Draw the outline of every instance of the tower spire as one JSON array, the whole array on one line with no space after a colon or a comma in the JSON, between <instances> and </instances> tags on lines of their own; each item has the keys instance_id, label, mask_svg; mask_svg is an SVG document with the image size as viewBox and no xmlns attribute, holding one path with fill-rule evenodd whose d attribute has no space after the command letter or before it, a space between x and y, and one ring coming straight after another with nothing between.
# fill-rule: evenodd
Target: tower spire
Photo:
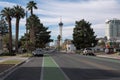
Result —
<instances>
[{"instance_id":1,"label":"tower spire","mask_svg":"<svg viewBox=\"0 0 120 80\"><path fill-rule=\"evenodd\" d=\"M62 22L62 16L60 16L60 22Z\"/></svg>"}]
</instances>

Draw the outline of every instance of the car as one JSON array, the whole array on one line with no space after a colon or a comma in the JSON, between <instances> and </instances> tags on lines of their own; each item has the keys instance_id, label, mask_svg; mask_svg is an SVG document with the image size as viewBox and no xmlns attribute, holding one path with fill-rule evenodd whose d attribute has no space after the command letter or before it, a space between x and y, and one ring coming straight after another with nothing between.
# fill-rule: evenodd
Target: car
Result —
<instances>
[{"instance_id":1,"label":"car","mask_svg":"<svg viewBox=\"0 0 120 80\"><path fill-rule=\"evenodd\" d=\"M37 49L33 51L32 52L33 56L43 56L44 54L43 50L38 48L39 49Z\"/></svg>"},{"instance_id":2,"label":"car","mask_svg":"<svg viewBox=\"0 0 120 80\"><path fill-rule=\"evenodd\" d=\"M87 53L84 55L88 56L86 55L91 56L97 56L93 53Z\"/></svg>"},{"instance_id":3,"label":"car","mask_svg":"<svg viewBox=\"0 0 120 80\"><path fill-rule=\"evenodd\" d=\"M91 48L85 48L83 51L83 55L96 56L92 50Z\"/></svg>"}]
</instances>

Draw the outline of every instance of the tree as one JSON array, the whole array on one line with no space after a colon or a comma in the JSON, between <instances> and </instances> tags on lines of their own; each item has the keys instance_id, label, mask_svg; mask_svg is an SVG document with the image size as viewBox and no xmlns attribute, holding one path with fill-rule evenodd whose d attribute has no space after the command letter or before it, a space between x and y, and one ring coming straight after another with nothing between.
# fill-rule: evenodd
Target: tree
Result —
<instances>
[{"instance_id":1,"label":"tree","mask_svg":"<svg viewBox=\"0 0 120 80\"><path fill-rule=\"evenodd\" d=\"M19 43L22 45L19 45L23 48L26 48L26 44L25 46L26 40L26 36L22 36L19 41Z\"/></svg>"},{"instance_id":2,"label":"tree","mask_svg":"<svg viewBox=\"0 0 120 80\"><path fill-rule=\"evenodd\" d=\"M90 27L91 25L91 23L87 22L83 19L79 21L76 21L75 27L73 33L73 42L77 49L80 49L88 47L92 47L96 45L97 43L96 36L94 36L94 32L92 28Z\"/></svg>"},{"instance_id":3,"label":"tree","mask_svg":"<svg viewBox=\"0 0 120 80\"><path fill-rule=\"evenodd\" d=\"M37 5L36 7L37 4L33 1L29 1L31 2L27 3L27 7L25 8L28 8L29 11L30 9L31 15L33 15L33 8L36 9L37 9Z\"/></svg>"},{"instance_id":4,"label":"tree","mask_svg":"<svg viewBox=\"0 0 120 80\"><path fill-rule=\"evenodd\" d=\"M36 45L35 44L35 26L36 28L39 24L40 26L40 21L38 17L35 15L31 15L27 20L27 26L29 30L30 36L30 42L35 45L32 46Z\"/></svg>"},{"instance_id":5,"label":"tree","mask_svg":"<svg viewBox=\"0 0 120 80\"><path fill-rule=\"evenodd\" d=\"M5 43L4 38L4 37L8 32L8 26L3 17L1 17L0 24L0 38L1 36L0 43L0 49L3 49L4 45L5 45L9 42Z\"/></svg>"},{"instance_id":6,"label":"tree","mask_svg":"<svg viewBox=\"0 0 120 80\"><path fill-rule=\"evenodd\" d=\"M36 38L35 36L36 41L35 45L37 46L35 47L44 48L45 48L47 43L51 42L52 40L50 38L51 36L50 35L51 31L47 31L48 29L48 27L45 27L41 22L40 25L37 26L35 32L35 34Z\"/></svg>"},{"instance_id":7,"label":"tree","mask_svg":"<svg viewBox=\"0 0 120 80\"><path fill-rule=\"evenodd\" d=\"M48 30L47 26L46 28L41 22L40 24L40 19L35 15L31 15L27 20L27 25L29 30L30 36L30 42L32 45L32 46L41 48L45 47L46 43L51 42L49 41L53 41L49 38L52 36L48 35L52 32L46 30Z\"/></svg>"},{"instance_id":8,"label":"tree","mask_svg":"<svg viewBox=\"0 0 120 80\"><path fill-rule=\"evenodd\" d=\"M1 16L2 14L3 18L4 16L8 24L9 28L9 53L13 52L12 51L12 29L11 22L13 15L13 9L9 8L10 7L5 7L1 12Z\"/></svg>"},{"instance_id":9,"label":"tree","mask_svg":"<svg viewBox=\"0 0 120 80\"><path fill-rule=\"evenodd\" d=\"M18 43L19 31L19 23L21 18L24 18L25 14L25 13L24 9L20 6L16 5L18 6L14 6L13 10L14 12L14 16L16 19L16 36L15 47L17 53L18 51Z\"/></svg>"},{"instance_id":10,"label":"tree","mask_svg":"<svg viewBox=\"0 0 120 80\"><path fill-rule=\"evenodd\" d=\"M1 36L2 36L8 33L8 26L6 22L3 17L1 17L0 24L0 32Z\"/></svg>"},{"instance_id":11,"label":"tree","mask_svg":"<svg viewBox=\"0 0 120 80\"><path fill-rule=\"evenodd\" d=\"M103 40L99 40L98 42L98 46L100 46L104 48L106 45L105 46L105 41Z\"/></svg>"}]
</instances>

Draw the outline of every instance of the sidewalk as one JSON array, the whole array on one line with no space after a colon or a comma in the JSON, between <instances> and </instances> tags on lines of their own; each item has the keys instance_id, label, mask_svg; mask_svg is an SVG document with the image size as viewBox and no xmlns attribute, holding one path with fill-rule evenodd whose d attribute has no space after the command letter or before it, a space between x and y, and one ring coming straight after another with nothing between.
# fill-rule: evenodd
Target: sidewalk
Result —
<instances>
[{"instance_id":1,"label":"sidewalk","mask_svg":"<svg viewBox=\"0 0 120 80\"><path fill-rule=\"evenodd\" d=\"M3 62L9 60L23 60L23 61L29 58L23 57L15 56L11 56L9 57L0 57L0 62Z\"/></svg>"},{"instance_id":2,"label":"sidewalk","mask_svg":"<svg viewBox=\"0 0 120 80\"><path fill-rule=\"evenodd\" d=\"M96 56L101 57L102 57L115 59L120 59L120 55L116 54L100 54Z\"/></svg>"},{"instance_id":3,"label":"sidewalk","mask_svg":"<svg viewBox=\"0 0 120 80\"><path fill-rule=\"evenodd\" d=\"M29 57L11 56L10 57L0 57L0 80L3 77L15 68L29 59ZM6 63L4 63L8 61L9 62L9 64ZM10 61L13 61L13 63L11 63ZM15 63L16 61L18 61L18 63ZM15 62L14 61L15 61Z\"/></svg>"}]
</instances>

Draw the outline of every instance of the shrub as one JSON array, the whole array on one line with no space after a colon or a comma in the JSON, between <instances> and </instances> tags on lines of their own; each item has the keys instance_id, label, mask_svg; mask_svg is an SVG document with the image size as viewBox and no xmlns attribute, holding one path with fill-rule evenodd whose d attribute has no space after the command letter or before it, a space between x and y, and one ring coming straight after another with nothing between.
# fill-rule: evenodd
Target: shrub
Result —
<instances>
[{"instance_id":1,"label":"shrub","mask_svg":"<svg viewBox=\"0 0 120 80\"><path fill-rule=\"evenodd\" d=\"M15 56L17 54L6 52L2 52L4 53L0 54L0 56Z\"/></svg>"}]
</instances>

